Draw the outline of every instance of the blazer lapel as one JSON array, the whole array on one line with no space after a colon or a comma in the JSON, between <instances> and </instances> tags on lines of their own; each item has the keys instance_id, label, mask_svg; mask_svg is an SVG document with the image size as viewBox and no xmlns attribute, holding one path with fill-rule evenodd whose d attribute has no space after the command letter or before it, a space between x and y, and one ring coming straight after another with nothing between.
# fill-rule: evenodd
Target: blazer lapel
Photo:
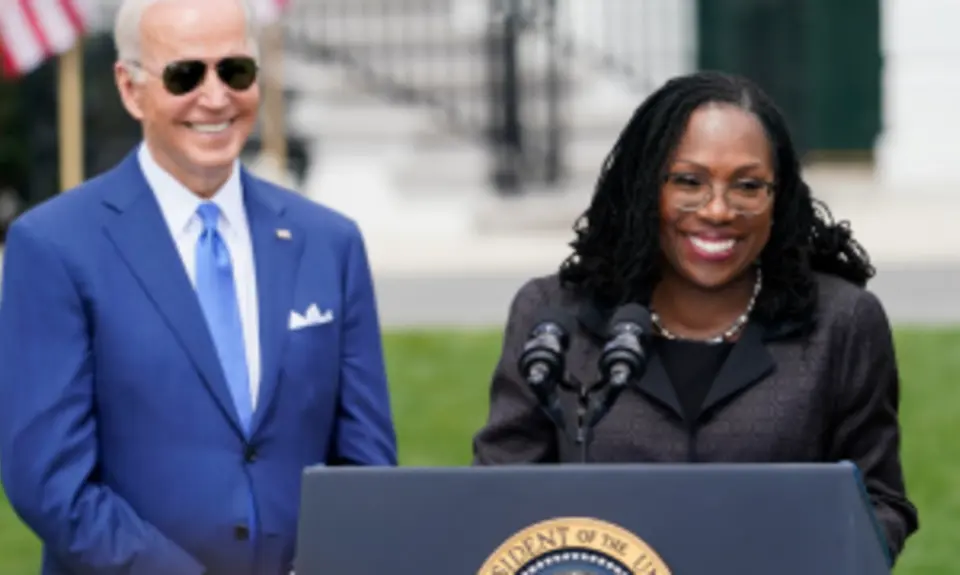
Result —
<instances>
[{"instance_id":1,"label":"blazer lapel","mask_svg":"<svg viewBox=\"0 0 960 575\"><path fill-rule=\"evenodd\" d=\"M701 407L702 414L763 379L775 369L775 362L764 344L764 328L753 322L747 324L716 377Z\"/></svg>"},{"instance_id":2,"label":"blazer lapel","mask_svg":"<svg viewBox=\"0 0 960 575\"><path fill-rule=\"evenodd\" d=\"M637 389L649 398L653 400L675 413L679 419L683 419L683 412L677 396L660 358L657 353L651 352L649 340L642 342L647 352L648 362L645 370L637 384ZM577 309L577 319L584 330L594 341L598 347L602 347L607 336L607 325L614 310L599 307L589 302L582 302Z\"/></svg>"},{"instance_id":3,"label":"blazer lapel","mask_svg":"<svg viewBox=\"0 0 960 575\"><path fill-rule=\"evenodd\" d=\"M250 226L256 270L260 327L261 355L261 382L257 407L254 414L251 434L256 434L270 411L279 380L282 357L289 330L289 317L293 307L297 275L305 243L304 232L284 215L285 205L267 193L266 184L251 177L244 170L242 177L246 207Z\"/></svg>"},{"instance_id":4,"label":"blazer lapel","mask_svg":"<svg viewBox=\"0 0 960 575\"><path fill-rule=\"evenodd\" d=\"M216 350L206 324L200 305L158 204L142 173L135 153L131 153L112 174L117 180L111 191L104 200L107 207L117 213L115 218L105 226L107 234L145 291L167 323L226 416L238 432L242 431Z\"/></svg>"},{"instance_id":5,"label":"blazer lapel","mask_svg":"<svg viewBox=\"0 0 960 575\"><path fill-rule=\"evenodd\" d=\"M763 379L775 369L775 363L765 345L765 328L752 322L747 325L717 374L700 410L702 414ZM679 419L684 420L684 413L676 393L658 353L650 351L646 369L636 387L646 396L672 411ZM577 316L581 326L599 345L603 345L607 323L612 310L601 309L589 303L582 303L577 310ZM650 343L645 344L649 350Z\"/></svg>"},{"instance_id":6,"label":"blazer lapel","mask_svg":"<svg viewBox=\"0 0 960 575\"><path fill-rule=\"evenodd\" d=\"M650 353L646 370L638 383L638 388L641 392L670 410L680 419L684 419L684 413L673 385L658 353Z\"/></svg>"}]
</instances>

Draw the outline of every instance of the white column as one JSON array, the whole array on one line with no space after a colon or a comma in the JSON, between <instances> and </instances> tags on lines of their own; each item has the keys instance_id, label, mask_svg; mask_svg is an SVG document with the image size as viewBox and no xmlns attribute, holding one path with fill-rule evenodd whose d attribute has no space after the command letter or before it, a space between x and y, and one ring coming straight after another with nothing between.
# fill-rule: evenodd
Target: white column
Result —
<instances>
[{"instance_id":1,"label":"white column","mask_svg":"<svg viewBox=\"0 0 960 575\"><path fill-rule=\"evenodd\" d=\"M960 17L960 3L956 0L883 0L881 17L881 42L883 57L883 129L876 148L877 174L880 183L892 192L906 194L947 194L960 195L960 33L956 30Z\"/></svg>"}]
</instances>

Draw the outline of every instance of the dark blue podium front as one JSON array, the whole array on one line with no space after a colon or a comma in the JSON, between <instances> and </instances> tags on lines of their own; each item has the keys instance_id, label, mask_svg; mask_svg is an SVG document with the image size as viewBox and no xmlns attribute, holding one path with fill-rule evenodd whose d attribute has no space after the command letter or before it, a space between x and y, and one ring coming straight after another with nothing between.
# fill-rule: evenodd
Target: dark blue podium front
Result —
<instances>
[{"instance_id":1,"label":"dark blue podium front","mask_svg":"<svg viewBox=\"0 0 960 575\"><path fill-rule=\"evenodd\" d=\"M304 472L296 568L297 575L379 575L385 573L437 575L549 575L553 574L722 575L889 575L890 570L883 541L853 464L811 465L591 465L469 468L310 468Z\"/></svg>"}]
</instances>

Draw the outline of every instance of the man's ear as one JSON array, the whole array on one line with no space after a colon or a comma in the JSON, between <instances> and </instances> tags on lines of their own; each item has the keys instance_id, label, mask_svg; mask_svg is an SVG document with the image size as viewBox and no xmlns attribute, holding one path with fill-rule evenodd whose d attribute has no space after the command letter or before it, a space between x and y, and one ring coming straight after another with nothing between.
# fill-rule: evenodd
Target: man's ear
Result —
<instances>
[{"instance_id":1,"label":"man's ear","mask_svg":"<svg viewBox=\"0 0 960 575\"><path fill-rule=\"evenodd\" d=\"M123 104L125 108L132 117L138 121L142 120L143 116L143 112L140 104L139 97L141 87L135 78L128 66L121 62L116 62L114 67L116 84Z\"/></svg>"}]
</instances>

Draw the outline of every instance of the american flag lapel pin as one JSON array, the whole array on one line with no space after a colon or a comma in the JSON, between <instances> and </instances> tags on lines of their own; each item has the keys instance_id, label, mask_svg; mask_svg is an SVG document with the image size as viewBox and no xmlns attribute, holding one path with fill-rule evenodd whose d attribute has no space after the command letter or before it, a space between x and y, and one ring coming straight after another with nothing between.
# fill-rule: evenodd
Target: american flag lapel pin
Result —
<instances>
[{"instance_id":1,"label":"american flag lapel pin","mask_svg":"<svg viewBox=\"0 0 960 575\"><path fill-rule=\"evenodd\" d=\"M287 240L292 240L292 235L289 229L276 229L276 235L278 239Z\"/></svg>"}]
</instances>

